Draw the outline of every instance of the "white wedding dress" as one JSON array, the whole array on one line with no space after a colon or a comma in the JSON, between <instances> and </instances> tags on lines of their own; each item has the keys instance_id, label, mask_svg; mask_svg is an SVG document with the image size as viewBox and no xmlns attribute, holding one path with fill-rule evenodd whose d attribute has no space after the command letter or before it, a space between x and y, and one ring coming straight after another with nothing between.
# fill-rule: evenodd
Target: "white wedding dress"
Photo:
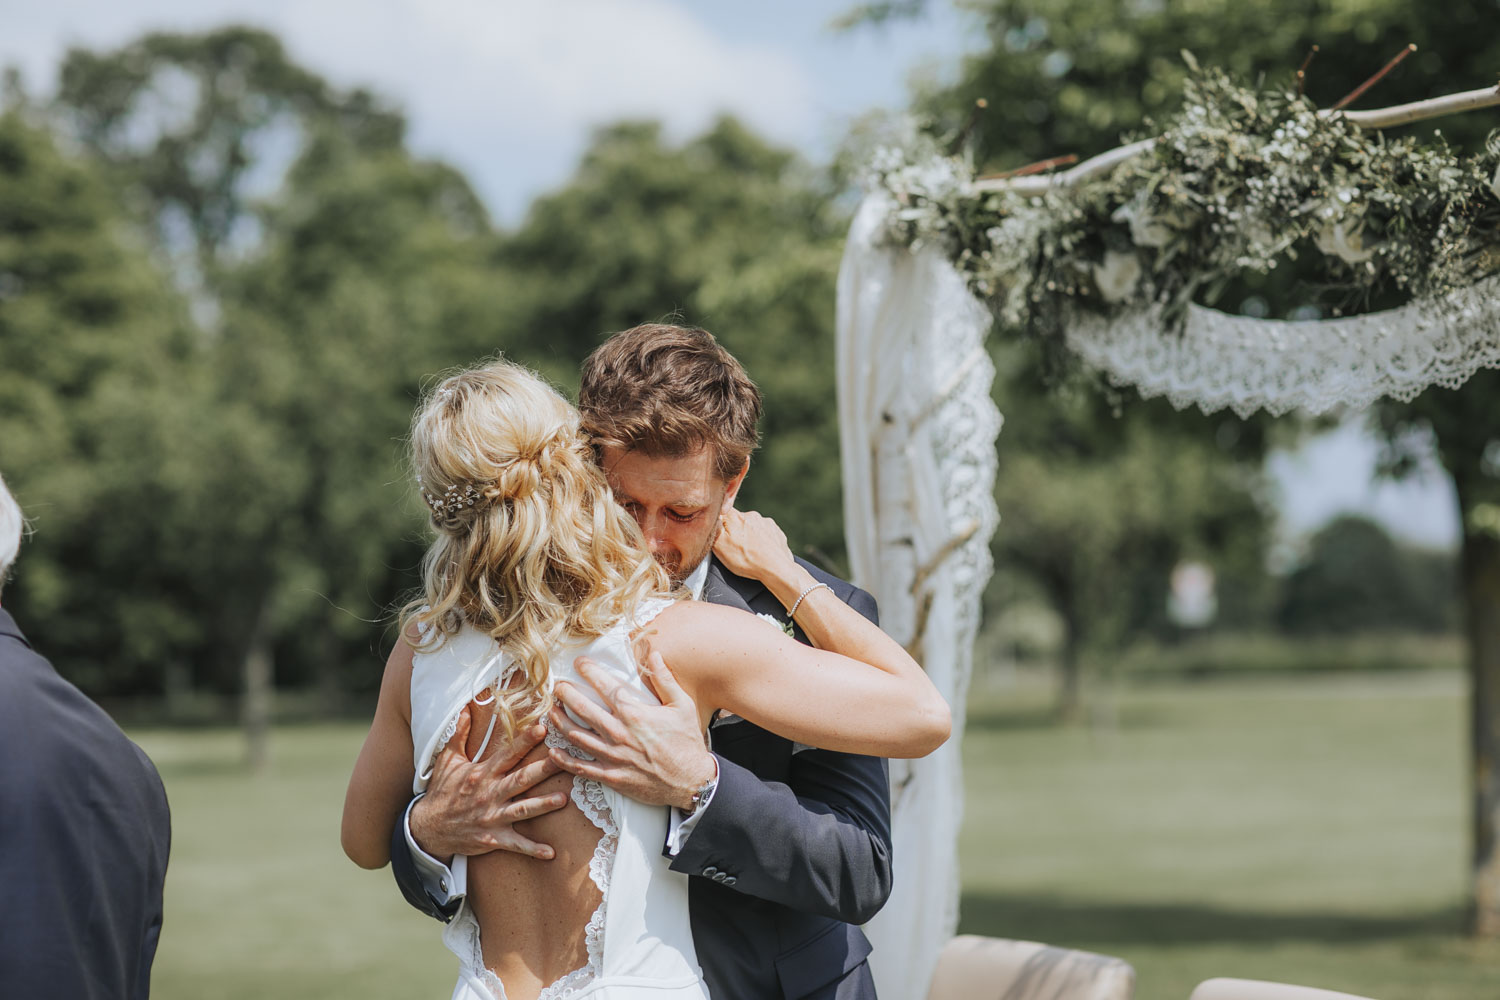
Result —
<instances>
[{"instance_id":1,"label":"white wedding dress","mask_svg":"<svg viewBox=\"0 0 1500 1000\"><path fill-rule=\"evenodd\" d=\"M588 870L603 899L582 930L588 963L543 989L537 1000L708 1000L695 955L689 919L687 876L671 871L662 851L668 824L667 809L634 801L592 780L573 777L572 801L601 833ZM508 679L509 660L489 635L465 628L434 649L414 656L411 684L411 713L416 793L425 790L434 757L454 734L457 716L467 703ZM603 637L558 648L551 657L551 679L569 679L591 697L594 689L578 677L572 662L585 654L645 698L655 700L636 670L629 636L672 602L653 601L644 603L632 623L623 621ZM459 957L460 973L452 1000L506 1000L504 985L482 960L479 927L466 899L444 933L444 942ZM547 743L586 757L560 737L549 732Z\"/></svg>"}]
</instances>

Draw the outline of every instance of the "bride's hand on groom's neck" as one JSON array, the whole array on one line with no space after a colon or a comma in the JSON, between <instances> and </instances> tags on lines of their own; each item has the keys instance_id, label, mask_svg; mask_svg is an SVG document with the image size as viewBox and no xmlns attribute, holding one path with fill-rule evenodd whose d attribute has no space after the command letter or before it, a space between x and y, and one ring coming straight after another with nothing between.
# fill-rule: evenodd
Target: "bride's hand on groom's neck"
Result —
<instances>
[{"instance_id":1,"label":"bride's hand on groom's neck","mask_svg":"<svg viewBox=\"0 0 1500 1000\"><path fill-rule=\"evenodd\" d=\"M774 520L754 511L741 511L730 505L721 510L719 530L712 550L726 568L736 575L765 582L769 579L789 575L797 566L784 533Z\"/></svg>"},{"instance_id":2,"label":"bride's hand on groom's neck","mask_svg":"<svg viewBox=\"0 0 1500 1000\"><path fill-rule=\"evenodd\" d=\"M739 576L761 581L786 608L791 608L801 593L817 582L808 571L796 562L784 533L773 519L752 511L743 512L727 506L721 514L721 527L714 545L714 553L729 571Z\"/></svg>"}]
</instances>

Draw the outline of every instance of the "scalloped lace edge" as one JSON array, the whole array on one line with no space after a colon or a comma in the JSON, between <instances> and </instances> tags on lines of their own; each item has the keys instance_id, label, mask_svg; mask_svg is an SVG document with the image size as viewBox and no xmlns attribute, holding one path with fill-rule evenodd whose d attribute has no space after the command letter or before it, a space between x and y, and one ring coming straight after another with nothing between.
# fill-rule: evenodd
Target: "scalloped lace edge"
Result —
<instances>
[{"instance_id":1,"label":"scalloped lace edge","mask_svg":"<svg viewBox=\"0 0 1500 1000\"><path fill-rule=\"evenodd\" d=\"M589 876L601 893L601 901L590 917L583 933L588 960L585 965L568 973L543 989L536 1000L562 1000L575 995L602 975L604 936L610 881L618 844L618 829L601 785L592 779L574 776L571 797L580 810L602 833L589 863ZM481 984L498 1000L507 1000L503 982L484 965L478 923L469 915L463 931L467 937L468 973ZM563 749L572 756L582 759L593 759L590 755L574 746L549 726L544 742L547 746Z\"/></svg>"}]
</instances>

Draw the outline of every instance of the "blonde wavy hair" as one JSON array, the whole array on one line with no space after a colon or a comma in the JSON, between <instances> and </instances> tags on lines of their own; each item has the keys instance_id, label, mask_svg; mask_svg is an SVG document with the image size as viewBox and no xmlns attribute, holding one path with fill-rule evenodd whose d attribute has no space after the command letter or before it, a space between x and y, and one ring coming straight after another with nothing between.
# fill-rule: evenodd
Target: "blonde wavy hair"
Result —
<instances>
[{"instance_id":1,"label":"blonde wavy hair","mask_svg":"<svg viewBox=\"0 0 1500 1000\"><path fill-rule=\"evenodd\" d=\"M423 560L423 593L402 609L403 632L420 637L419 651L431 649L466 625L490 634L519 669L523 681L495 692L494 710L507 737L539 720L550 705L550 656L560 642L597 637L633 615L641 600L672 593L669 578L649 554L637 524L616 502L579 428L579 413L537 374L502 360L456 373L442 380L417 409L411 434L413 464L436 535Z\"/></svg>"}]
</instances>

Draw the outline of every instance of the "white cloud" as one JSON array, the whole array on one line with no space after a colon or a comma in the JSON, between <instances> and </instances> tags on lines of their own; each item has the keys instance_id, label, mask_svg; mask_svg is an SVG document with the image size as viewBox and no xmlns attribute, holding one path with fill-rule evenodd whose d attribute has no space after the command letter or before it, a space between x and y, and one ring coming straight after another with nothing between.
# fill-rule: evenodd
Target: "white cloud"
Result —
<instances>
[{"instance_id":1,"label":"white cloud","mask_svg":"<svg viewBox=\"0 0 1500 1000\"><path fill-rule=\"evenodd\" d=\"M69 44L111 47L154 29L196 30L240 21L276 31L295 58L343 86L366 85L398 102L408 112L417 148L453 160L471 176L502 215L513 216L533 193L563 181L593 127L624 117L659 118L679 138L701 129L720 112L734 113L774 140L801 145L812 139L818 125L810 78L788 51L718 35L682 5L666 0L559 0L533 4L502 0L384 0L380 4L353 0L136 0L73 0L4 13L20 0L0 0L7 31L0 38L0 61L20 65L32 89L50 90L59 59Z\"/></svg>"}]
</instances>

